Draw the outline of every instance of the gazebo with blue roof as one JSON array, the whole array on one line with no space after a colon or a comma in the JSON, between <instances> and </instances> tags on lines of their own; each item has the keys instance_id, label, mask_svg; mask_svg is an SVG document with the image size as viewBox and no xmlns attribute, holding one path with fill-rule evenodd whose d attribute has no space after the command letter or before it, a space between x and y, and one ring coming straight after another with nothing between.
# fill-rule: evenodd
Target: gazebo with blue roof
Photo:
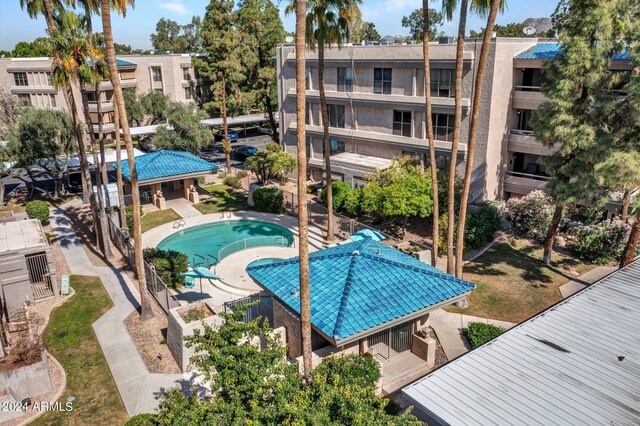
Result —
<instances>
[{"instance_id":1,"label":"gazebo with blue roof","mask_svg":"<svg viewBox=\"0 0 640 426\"><path fill-rule=\"evenodd\" d=\"M195 204L199 203L199 195L194 184L194 178L210 174L217 170L218 166L201 159L190 153L181 151L159 150L135 158L136 168L141 193L150 193L153 204L162 209L166 208L165 193L181 193L181 196ZM129 165L127 161L122 161L122 175L129 183L131 178ZM117 163L112 163L113 167L117 167Z\"/></svg>"},{"instance_id":2,"label":"gazebo with blue roof","mask_svg":"<svg viewBox=\"0 0 640 426\"><path fill-rule=\"evenodd\" d=\"M311 321L314 334L314 350L330 344L341 349L354 348L361 353L376 352L372 346L381 344L387 354L411 350L412 335L424 324L430 311L461 301L475 288L474 284L458 279L397 250L368 238L320 250L309 255L310 282ZM293 358L301 355L298 317L300 313L299 284L299 258L293 258L266 264L246 267L249 275L273 297L273 327L286 326L289 345L289 356ZM296 322L290 322L293 315Z\"/></svg>"}]
</instances>

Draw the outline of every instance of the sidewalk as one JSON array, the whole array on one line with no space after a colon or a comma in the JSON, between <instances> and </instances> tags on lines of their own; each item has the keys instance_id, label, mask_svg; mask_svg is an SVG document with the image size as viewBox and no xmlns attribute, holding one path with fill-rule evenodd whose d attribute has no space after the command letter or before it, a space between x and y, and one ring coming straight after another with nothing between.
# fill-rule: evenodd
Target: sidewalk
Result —
<instances>
[{"instance_id":1,"label":"sidewalk","mask_svg":"<svg viewBox=\"0 0 640 426\"><path fill-rule=\"evenodd\" d=\"M92 265L64 214L66 208L79 204L80 200L75 200L53 211L51 228L60 242L61 248L72 274L81 275L98 276L113 302L114 306L93 324L93 327L129 416L147 412L153 412L159 402L154 394L179 385L183 386L188 380L187 376L180 374L153 374L149 373L122 321L139 306L139 296L136 288L125 273L118 267L97 267Z\"/></svg>"},{"instance_id":2,"label":"sidewalk","mask_svg":"<svg viewBox=\"0 0 640 426\"><path fill-rule=\"evenodd\" d=\"M517 324L507 322L478 317L447 312L442 309L438 309L430 314L429 324L435 332L448 360L451 361L470 350L466 337L463 334L463 330L471 322L479 322L491 324L507 329Z\"/></svg>"},{"instance_id":3,"label":"sidewalk","mask_svg":"<svg viewBox=\"0 0 640 426\"><path fill-rule=\"evenodd\" d=\"M202 216L201 212L194 208L191 202L183 198L175 198L177 199L166 200L166 207L172 209L179 215L183 218L195 217Z\"/></svg>"},{"instance_id":4,"label":"sidewalk","mask_svg":"<svg viewBox=\"0 0 640 426\"><path fill-rule=\"evenodd\" d=\"M614 271L618 269L617 267L599 266L567 283L559 287L559 289L562 295L563 299L567 298L604 277Z\"/></svg>"}]
</instances>

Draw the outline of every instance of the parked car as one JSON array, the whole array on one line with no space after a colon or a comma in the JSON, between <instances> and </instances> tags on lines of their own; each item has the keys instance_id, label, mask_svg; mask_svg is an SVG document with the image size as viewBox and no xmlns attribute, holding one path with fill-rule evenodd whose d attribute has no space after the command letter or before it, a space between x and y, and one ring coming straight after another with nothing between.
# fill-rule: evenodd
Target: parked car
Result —
<instances>
[{"instance_id":1,"label":"parked car","mask_svg":"<svg viewBox=\"0 0 640 426\"><path fill-rule=\"evenodd\" d=\"M238 133L232 129L228 129L228 138L230 142L233 142L238 141L239 137ZM218 141L222 141L224 133L222 129L215 134L215 140Z\"/></svg>"},{"instance_id":2,"label":"parked car","mask_svg":"<svg viewBox=\"0 0 640 426\"><path fill-rule=\"evenodd\" d=\"M256 147L248 146L244 146L234 150L234 158L238 160L242 160L243 161L252 156L255 155L258 150Z\"/></svg>"},{"instance_id":3,"label":"parked car","mask_svg":"<svg viewBox=\"0 0 640 426\"><path fill-rule=\"evenodd\" d=\"M265 135L273 136L273 131L271 125L267 123L268 124L263 124L258 127L258 131L262 134L267 134ZM279 129L277 127L275 131L279 133Z\"/></svg>"}]
</instances>

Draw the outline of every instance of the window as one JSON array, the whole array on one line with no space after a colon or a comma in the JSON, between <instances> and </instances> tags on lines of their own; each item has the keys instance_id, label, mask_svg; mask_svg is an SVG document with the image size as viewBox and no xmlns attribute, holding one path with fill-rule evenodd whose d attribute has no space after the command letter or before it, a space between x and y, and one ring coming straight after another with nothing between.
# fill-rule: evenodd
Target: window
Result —
<instances>
[{"instance_id":1,"label":"window","mask_svg":"<svg viewBox=\"0 0 640 426\"><path fill-rule=\"evenodd\" d=\"M339 128L345 128L345 110L344 105L332 105L327 105L328 110L329 126Z\"/></svg>"},{"instance_id":2,"label":"window","mask_svg":"<svg viewBox=\"0 0 640 426\"><path fill-rule=\"evenodd\" d=\"M96 102L96 93L94 92L87 92L87 97L89 102Z\"/></svg>"},{"instance_id":3,"label":"window","mask_svg":"<svg viewBox=\"0 0 640 426\"><path fill-rule=\"evenodd\" d=\"M185 96L186 100L192 100L193 98L193 88L191 87L186 87L184 88L185 92Z\"/></svg>"},{"instance_id":4,"label":"window","mask_svg":"<svg viewBox=\"0 0 640 426\"><path fill-rule=\"evenodd\" d=\"M305 124L309 125L310 123L311 105L310 103L306 103L305 114Z\"/></svg>"},{"instance_id":5,"label":"window","mask_svg":"<svg viewBox=\"0 0 640 426\"><path fill-rule=\"evenodd\" d=\"M15 74L14 72L14 77L15 85L18 86L28 86L28 83L27 76L26 72L16 72Z\"/></svg>"},{"instance_id":6,"label":"window","mask_svg":"<svg viewBox=\"0 0 640 426\"><path fill-rule=\"evenodd\" d=\"M337 67L337 91L342 92L352 92L352 67Z\"/></svg>"},{"instance_id":7,"label":"window","mask_svg":"<svg viewBox=\"0 0 640 426\"><path fill-rule=\"evenodd\" d=\"M18 94L18 99L20 104L24 106L32 106L31 96L28 94Z\"/></svg>"},{"instance_id":8,"label":"window","mask_svg":"<svg viewBox=\"0 0 640 426\"><path fill-rule=\"evenodd\" d=\"M381 94L391 94L391 93L392 68L374 68L374 93Z\"/></svg>"},{"instance_id":9,"label":"window","mask_svg":"<svg viewBox=\"0 0 640 426\"><path fill-rule=\"evenodd\" d=\"M407 137L411 137L412 119L412 115L411 111L398 111L394 110L393 115L393 134Z\"/></svg>"},{"instance_id":10,"label":"window","mask_svg":"<svg viewBox=\"0 0 640 426\"><path fill-rule=\"evenodd\" d=\"M305 68L305 86L306 90L311 90L311 71L309 67Z\"/></svg>"},{"instance_id":11,"label":"window","mask_svg":"<svg viewBox=\"0 0 640 426\"><path fill-rule=\"evenodd\" d=\"M311 141L310 137L306 137L305 141L306 153L306 157L309 158L311 157Z\"/></svg>"},{"instance_id":12,"label":"window","mask_svg":"<svg viewBox=\"0 0 640 426\"><path fill-rule=\"evenodd\" d=\"M189 81L191 80L190 69L188 68L183 68L183 80L185 81Z\"/></svg>"},{"instance_id":13,"label":"window","mask_svg":"<svg viewBox=\"0 0 640 426\"><path fill-rule=\"evenodd\" d=\"M153 82L162 83L162 72L160 67L152 67L152 72Z\"/></svg>"},{"instance_id":14,"label":"window","mask_svg":"<svg viewBox=\"0 0 640 426\"><path fill-rule=\"evenodd\" d=\"M52 73L51 72L47 72L46 74L48 86L53 86L52 75Z\"/></svg>"},{"instance_id":15,"label":"window","mask_svg":"<svg viewBox=\"0 0 640 426\"><path fill-rule=\"evenodd\" d=\"M434 138L437 140L449 142L453 140L454 118L454 115L444 114L432 114Z\"/></svg>"},{"instance_id":16,"label":"window","mask_svg":"<svg viewBox=\"0 0 640 426\"><path fill-rule=\"evenodd\" d=\"M339 141L334 139L330 139L329 143L330 145L330 155L334 155L336 154L345 152L345 145L343 141Z\"/></svg>"},{"instance_id":17,"label":"window","mask_svg":"<svg viewBox=\"0 0 640 426\"><path fill-rule=\"evenodd\" d=\"M55 95L51 94L49 95L50 99L50 105L52 108L56 108L57 106L56 102Z\"/></svg>"},{"instance_id":18,"label":"window","mask_svg":"<svg viewBox=\"0 0 640 426\"><path fill-rule=\"evenodd\" d=\"M455 70L447 69L431 69L431 96L447 98L455 96Z\"/></svg>"}]
</instances>

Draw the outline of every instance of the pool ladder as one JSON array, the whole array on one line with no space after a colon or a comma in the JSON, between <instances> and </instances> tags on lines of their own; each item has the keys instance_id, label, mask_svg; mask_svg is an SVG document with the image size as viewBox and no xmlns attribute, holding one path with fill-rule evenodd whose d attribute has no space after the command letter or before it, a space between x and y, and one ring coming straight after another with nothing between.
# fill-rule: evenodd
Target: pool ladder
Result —
<instances>
[{"instance_id":1,"label":"pool ladder","mask_svg":"<svg viewBox=\"0 0 640 426\"><path fill-rule=\"evenodd\" d=\"M180 219L180 220L174 222L173 225L173 229L178 229L185 226L185 224L186 224L184 219Z\"/></svg>"},{"instance_id":2,"label":"pool ladder","mask_svg":"<svg viewBox=\"0 0 640 426\"><path fill-rule=\"evenodd\" d=\"M216 267L218 263L218 259L215 256L208 254L205 256L207 257L194 253L192 261L192 267L194 268L200 266L204 266L208 268L212 266ZM214 261L212 263L208 263L209 259L210 260ZM196 258L200 259L202 261L196 261Z\"/></svg>"}]
</instances>

